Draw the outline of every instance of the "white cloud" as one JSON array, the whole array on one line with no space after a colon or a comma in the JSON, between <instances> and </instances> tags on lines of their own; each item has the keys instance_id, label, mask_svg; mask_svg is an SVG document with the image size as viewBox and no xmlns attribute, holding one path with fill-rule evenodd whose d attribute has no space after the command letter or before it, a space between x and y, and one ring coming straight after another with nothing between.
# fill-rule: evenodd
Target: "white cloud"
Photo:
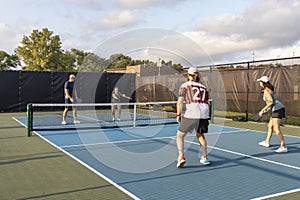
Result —
<instances>
[{"instance_id":1,"label":"white cloud","mask_svg":"<svg viewBox=\"0 0 300 200\"><path fill-rule=\"evenodd\" d=\"M125 28L129 26L134 25L140 20L139 14L137 10L115 10L103 16L98 17L96 20L88 20L82 23L83 37L88 38L95 34L114 29L118 29Z\"/></svg>"},{"instance_id":2,"label":"white cloud","mask_svg":"<svg viewBox=\"0 0 300 200\"><path fill-rule=\"evenodd\" d=\"M266 58L270 59L277 58L294 57L299 57L300 55L300 41L297 42L297 43L289 47L283 48L285 47L272 48L265 50L261 50L256 53L255 53L257 58Z\"/></svg>"},{"instance_id":3,"label":"white cloud","mask_svg":"<svg viewBox=\"0 0 300 200\"><path fill-rule=\"evenodd\" d=\"M64 0L63 3L56 1L47 8L48 10L53 9L53 12L44 12L43 15L35 10L24 16L20 16L22 12L15 14L11 21L0 21L0 35L1 39L0 43L1 49L11 52L19 45L20 41L24 35L30 35L33 29L40 29L46 27L53 31L56 34L60 35L64 49L76 48L86 50L92 49L113 35L124 31L143 26L165 27L170 29L179 30L179 28L175 28L173 22L177 22L181 30L186 30L181 34L190 38L198 44L205 51L195 53L195 50L184 46L183 51L190 54L185 56L193 59L193 63L200 64L206 59L208 53L214 60L227 61L238 61L246 59L251 59L251 54L254 50L257 59L261 58L264 59L275 58L279 55L284 56L291 56L294 51L296 56L300 56L300 28L299 24L300 14L300 4L299 0L260 0L239 14L232 14L224 13L216 14L220 11L213 12L214 16L204 20L205 15L199 20L194 20L196 13L189 15L178 15L174 9L174 4L177 9L182 8L182 10L193 9L205 13L204 8L189 7L197 1L169 0L114 0L110 1L92 0ZM163 42L163 47L167 49L176 49L180 41L171 40L166 40L169 44ZM176 13L179 17L172 15L160 15L154 12L157 11L163 13L166 11ZM207 12L210 13L212 8L208 8ZM180 21L181 17L184 18L184 23ZM206 3L209 6L214 4Z\"/></svg>"},{"instance_id":4,"label":"white cloud","mask_svg":"<svg viewBox=\"0 0 300 200\"><path fill-rule=\"evenodd\" d=\"M151 6L155 6L167 4L172 4L178 2L182 2L182 0L119 0L117 3L117 5L119 5L123 7L134 8L143 8Z\"/></svg>"},{"instance_id":5,"label":"white cloud","mask_svg":"<svg viewBox=\"0 0 300 200\"><path fill-rule=\"evenodd\" d=\"M286 48L291 49L300 39L300 28L299 24L300 14L300 6L299 1L295 0L279 1L281 0L267 0L263 1L260 1L240 15L222 15L208 20L195 31L191 32L186 32L183 34L191 38L208 51L208 53L214 57L218 57L223 55L248 51L258 51L263 49L267 50L273 48Z\"/></svg>"},{"instance_id":6,"label":"white cloud","mask_svg":"<svg viewBox=\"0 0 300 200\"><path fill-rule=\"evenodd\" d=\"M3 50L10 54L14 53L14 50L17 45L19 41L19 39L18 35L14 32L12 27L11 26L4 23L0 23L0 35L1 39L0 42L1 50Z\"/></svg>"},{"instance_id":7,"label":"white cloud","mask_svg":"<svg viewBox=\"0 0 300 200\"><path fill-rule=\"evenodd\" d=\"M79 38L82 42L89 43L94 40L95 41L99 40L99 38L105 38L109 37L113 34L121 32L129 28L133 28L139 26L147 17L145 13L148 8L155 6L165 6L174 5L175 1L176 3L182 2L182 0L142 0L144 1L136 0L116 0L108 1L86 0L88 1L80 0L65 0L69 6L74 7L76 11L70 9L69 12L76 14L71 17L78 18L80 26L79 33ZM89 11L89 15L84 15L82 10ZM69 46L68 44L63 46Z\"/></svg>"},{"instance_id":8,"label":"white cloud","mask_svg":"<svg viewBox=\"0 0 300 200\"><path fill-rule=\"evenodd\" d=\"M105 28L115 28L122 27L134 24L138 21L138 14L137 10L124 10L120 11L114 11L105 16L101 22L101 26Z\"/></svg>"},{"instance_id":9,"label":"white cloud","mask_svg":"<svg viewBox=\"0 0 300 200\"><path fill-rule=\"evenodd\" d=\"M65 0L65 1L68 5L72 6L76 5L75 6L85 7L91 9L99 9L103 8L104 1L94 0Z\"/></svg>"}]
</instances>

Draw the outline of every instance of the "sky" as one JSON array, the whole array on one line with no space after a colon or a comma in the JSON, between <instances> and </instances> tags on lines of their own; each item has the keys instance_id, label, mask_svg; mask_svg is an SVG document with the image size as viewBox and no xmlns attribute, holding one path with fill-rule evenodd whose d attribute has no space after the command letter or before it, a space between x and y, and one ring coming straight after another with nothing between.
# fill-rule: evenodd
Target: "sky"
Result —
<instances>
[{"instance_id":1,"label":"sky","mask_svg":"<svg viewBox=\"0 0 300 200\"><path fill-rule=\"evenodd\" d=\"M107 56L111 53L122 53L137 59L149 59L154 61L160 58L167 61L181 62L185 60L188 64L201 65L245 61L300 56L300 0L50 0L10 0L3 3L0 8L0 49L12 54L24 36L29 36L34 29L41 30L46 27L55 35L59 35L62 43L62 47L65 51L73 48L97 53L100 57Z\"/></svg>"}]
</instances>

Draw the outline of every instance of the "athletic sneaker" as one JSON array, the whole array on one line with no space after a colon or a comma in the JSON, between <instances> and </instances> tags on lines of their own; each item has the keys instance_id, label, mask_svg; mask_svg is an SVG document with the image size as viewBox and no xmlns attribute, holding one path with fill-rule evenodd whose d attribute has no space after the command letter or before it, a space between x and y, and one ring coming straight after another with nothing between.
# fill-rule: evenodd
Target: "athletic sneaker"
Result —
<instances>
[{"instance_id":1,"label":"athletic sneaker","mask_svg":"<svg viewBox=\"0 0 300 200\"><path fill-rule=\"evenodd\" d=\"M200 161L201 164L206 165L210 165L211 164L209 160L206 158L201 158Z\"/></svg>"},{"instance_id":2,"label":"athletic sneaker","mask_svg":"<svg viewBox=\"0 0 300 200\"><path fill-rule=\"evenodd\" d=\"M268 142L267 144L265 141L264 141L257 143L261 146L269 148L268 147L270 146Z\"/></svg>"},{"instance_id":3,"label":"athletic sneaker","mask_svg":"<svg viewBox=\"0 0 300 200\"><path fill-rule=\"evenodd\" d=\"M288 151L287 147L281 147L283 146L280 147L276 150L274 151L277 153L283 153L288 152Z\"/></svg>"},{"instance_id":4,"label":"athletic sneaker","mask_svg":"<svg viewBox=\"0 0 300 200\"><path fill-rule=\"evenodd\" d=\"M112 121L115 121L115 118L113 116Z\"/></svg>"},{"instance_id":5,"label":"athletic sneaker","mask_svg":"<svg viewBox=\"0 0 300 200\"><path fill-rule=\"evenodd\" d=\"M81 122L77 120L74 120L73 123L75 124L79 124Z\"/></svg>"},{"instance_id":6,"label":"athletic sneaker","mask_svg":"<svg viewBox=\"0 0 300 200\"><path fill-rule=\"evenodd\" d=\"M182 168L184 165L186 161L184 157L183 156L179 159L181 160L178 160L177 164L177 168Z\"/></svg>"},{"instance_id":7,"label":"athletic sneaker","mask_svg":"<svg viewBox=\"0 0 300 200\"><path fill-rule=\"evenodd\" d=\"M66 125L67 123L67 122L63 120L61 123L62 125Z\"/></svg>"}]
</instances>

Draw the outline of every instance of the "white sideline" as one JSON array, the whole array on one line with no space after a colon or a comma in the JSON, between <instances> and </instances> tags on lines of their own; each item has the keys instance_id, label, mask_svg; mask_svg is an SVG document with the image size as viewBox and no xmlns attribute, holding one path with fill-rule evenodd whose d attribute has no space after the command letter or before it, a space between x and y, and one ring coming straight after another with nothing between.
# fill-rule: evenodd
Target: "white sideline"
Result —
<instances>
[{"instance_id":1,"label":"white sideline","mask_svg":"<svg viewBox=\"0 0 300 200\"><path fill-rule=\"evenodd\" d=\"M274 194L261 197L259 197L251 199L252 200L261 200L270 198L275 197L281 196L287 194L293 193L295 192L299 192L300 190L300 188L292 190L291 190L279 193Z\"/></svg>"},{"instance_id":2,"label":"white sideline","mask_svg":"<svg viewBox=\"0 0 300 200\"><path fill-rule=\"evenodd\" d=\"M210 148L225 152L237 155L246 157L262 161L278 165L294 169L299 170L300 170L300 167L295 166L282 163L266 159L253 156L237 152L236 152L229 150L216 147L211 146L207 146ZM189 141L185 141L192 144L200 145L198 143Z\"/></svg>"}]
</instances>

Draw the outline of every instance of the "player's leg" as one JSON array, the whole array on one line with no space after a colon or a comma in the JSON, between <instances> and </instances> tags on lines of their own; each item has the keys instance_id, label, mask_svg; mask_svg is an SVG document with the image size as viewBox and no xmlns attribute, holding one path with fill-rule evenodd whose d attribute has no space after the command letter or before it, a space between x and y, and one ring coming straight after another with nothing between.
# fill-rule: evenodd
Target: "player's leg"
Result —
<instances>
[{"instance_id":1,"label":"player's leg","mask_svg":"<svg viewBox=\"0 0 300 200\"><path fill-rule=\"evenodd\" d=\"M286 152L287 152L287 149L283 135L280 128L281 119L279 118L273 118L274 131L276 134L280 142L280 148L275 151L279 153Z\"/></svg>"},{"instance_id":2,"label":"player's leg","mask_svg":"<svg viewBox=\"0 0 300 200\"><path fill-rule=\"evenodd\" d=\"M66 118L68 111L68 107L65 107L64 111L63 112L63 118L61 124L62 122L62 126L63 125L67 124L66 119Z\"/></svg>"},{"instance_id":3,"label":"player's leg","mask_svg":"<svg viewBox=\"0 0 300 200\"><path fill-rule=\"evenodd\" d=\"M207 142L204 134L208 132L208 128L209 124L208 119L200 119L199 122L197 130L197 136L200 146L202 154L201 158L200 159L200 163L201 163L205 165L209 165L210 163L210 162L207 157Z\"/></svg>"},{"instance_id":4,"label":"player's leg","mask_svg":"<svg viewBox=\"0 0 300 200\"><path fill-rule=\"evenodd\" d=\"M77 119L77 109L73 107L72 111L73 109L73 113L74 123L77 124L81 122Z\"/></svg>"},{"instance_id":5,"label":"player's leg","mask_svg":"<svg viewBox=\"0 0 300 200\"><path fill-rule=\"evenodd\" d=\"M115 119L115 114L116 106L114 105L111 106L112 114L112 121L116 120Z\"/></svg>"},{"instance_id":6,"label":"player's leg","mask_svg":"<svg viewBox=\"0 0 300 200\"><path fill-rule=\"evenodd\" d=\"M176 141L178 152L178 159L179 159L184 156L184 138L186 135L186 133L179 130L178 129L176 137Z\"/></svg>"},{"instance_id":7,"label":"player's leg","mask_svg":"<svg viewBox=\"0 0 300 200\"><path fill-rule=\"evenodd\" d=\"M118 118L116 119L120 120L121 114L121 105L117 105L118 114Z\"/></svg>"},{"instance_id":8,"label":"player's leg","mask_svg":"<svg viewBox=\"0 0 300 200\"><path fill-rule=\"evenodd\" d=\"M184 138L186 134L186 132L183 132L179 130L178 129L176 137L176 141L178 152L177 167L179 168L183 167L186 161L185 162L184 151Z\"/></svg>"},{"instance_id":9,"label":"player's leg","mask_svg":"<svg viewBox=\"0 0 300 200\"><path fill-rule=\"evenodd\" d=\"M63 113L63 118L61 123L62 125L66 125L67 124L66 119L68 112L70 108L70 106L66 105L64 110ZM65 104L70 104L71 103L70 99L65 99Z\"/></svg>"},{"instance_id":10,"label":"player's leg","mask_svg":"<svg viewBox=\"0 0 300 200\"><path fill-rule=\"evenodd\" d=\"M205 134L201 134L197 133L197 137L199 142L202 154L202 158L207 158L207 144L206 139L204 135Z\"/></svg>"},{"instance_id":11,"label":"player's leg","mask_svg":"<svg viewBox=\"0 0 300 200\"><path fill-rule=\"evenodd\" d=\"M273 127L274 129L273 119L274 118L270 117L270 120L268 124L268 129L267 136L265 140L269 145L269 143L271 138L273 134Z\"/></svg>"},{"instance_id":12,"label":"player's leg","mask_svg":"<svg viewBox=\"0 0 300 200\"><path fill-rule=\"evenodd\" d=\"M204 135L205 134L201 134L197 133L198 141L199 141L202 154L201 158L200 159L200 163L201 163L205 165L209 165L210 163L209 159L208 161L207 150L207 144L206 139Z\"/></svg>"},{"instance_id":13,"label":"player's leg","mask_svg":"<svg viewBox=\"0 0 300 200\"><path fill-rule=\"evenodd\" d=\"M273 127L274 127L272 118L271 116L268 124L267 138L266 136L266 139L264 141L260 142L259 143L260 146L269 147L270 145L270 140L273 134Z\"/></svg>"},{"instance_id":14,"label":"player's leg","mask_svg":"<svg viewBox=\"0 0 300 200\"><path fill-rule=\"evenodd\" d=\"M197 121L196 121L193 119L188 119L183 117L181 120L181 122L177 132L176 139L176 143L178 151L177 167L180 168L184 165L186 161L185 162L184 151L184 139L187 133L190 132L195 129L195 125Z\"/></svg>"}]
</instances>

